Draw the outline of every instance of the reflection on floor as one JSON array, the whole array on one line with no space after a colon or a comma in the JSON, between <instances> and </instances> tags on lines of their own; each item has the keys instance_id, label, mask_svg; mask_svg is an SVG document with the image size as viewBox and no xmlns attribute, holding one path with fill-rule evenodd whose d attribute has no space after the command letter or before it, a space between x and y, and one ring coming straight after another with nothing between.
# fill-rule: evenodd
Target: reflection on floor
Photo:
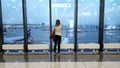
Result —
<instances>
[{"instance_id":1,"label":"reflection on floor","mask_svg":"<svg viewBox=\"0 0 120 68\"><path fill-rule=\"evenodd\" d=\"M106 54L102 52L97 53L93 53L87 54L89 53L72 52L64 52L66 53L62 52L61 54L54 54L53 52L49 52L45 53L45 52L43 53L19 53L21 54L9 53L11 54L0 53L0 68L120 68L120 54L112 53Z\"/></svg>"}]
</instances>

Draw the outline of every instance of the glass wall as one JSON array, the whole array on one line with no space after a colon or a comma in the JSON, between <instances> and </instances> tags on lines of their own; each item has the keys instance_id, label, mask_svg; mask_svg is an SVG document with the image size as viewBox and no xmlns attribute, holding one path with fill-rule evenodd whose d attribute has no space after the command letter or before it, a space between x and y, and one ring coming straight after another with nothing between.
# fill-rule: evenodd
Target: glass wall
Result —
<instances>
[{"instance_id":1,"label":"glass wall","mask_svg":"<svg viewBox=\"0 0 120 68\"><path fill-rule=\"evenodd\" d=\"M26 4L27 2L27 21L28 31L27 36L28 34L28 40L29 44L49 44L50 40L49 42L49 36L50 30L49 32L50 28L49 30L50 26L49 17L49 0L27 0Z\"/></svg>"},{"instance_id":2,"label":"glass wall","mask_svg":"<svg viewBox=\"0 0 120 68\"><path fill-rule=\"evenodd\" d=\"M78 0L78 30L77 28L78 36L78 43L98 43L98 35L99 21L99 10L100 0Z\"/></svg>"},{"instance_id":3,"label":"glass wall","mask_svg":"<svg viewBox=\"0 0 120 68\"><path fill-rule=\"evenodd\" d=\"M23 21L22 17L23 19L22 12L22 0L1 0L2 6L2 13L3 17L2 15L3 21L3 29L4 33L3 31L4 35L4 44L23 44L24 42L23 38L24 40L23 30Z\"/></svg>"},{"instance_id":4,"label":"glass wall","mask_svg":"<svg viewBox=\"0 0 120 68\"><path fill-rule=\"evenodd\" d=\"M120 43L120 18L119 20L120 16L120 0L105 0L105 14L104 27L104 43Z\"/></svg>"},{"instance_id":5,"label":"glass wall","mask_svg":"<svg viewBox=\"0 0 120 68\"><path fill-rule=\"evenodd\" d=\"M28 43L31 44L49 44L50 42L49 36L50 32L50 22L49 18L50 13L49 8L49 0L26 0L27 18L27 25L28 31L27 29ZM99 18L100 0L78 0L78 26L77 30L78 36L78 43L98 43L98 38ZM24 35L23 30L24 32L23 25L22 4L22 0L1 0L2 4L2 12L3 24L4 44L23 44L24 42ZM59 19L63 28L62 31L62 44L74 44L74 23L75 5L75 0L51 0L52 2L52 7L51 5L52 13L52 30L55 25L56 20ZM120 0L105 0L105 8L104 31L104 43L120 43L120 4Z\"/></svg>"},{"instance_id":6,"label":"glass wall","mask_svg":"<svg viewBox=\"0 0 120 68\"><path fill-rule=\"evenodd\" d=\"M67 44L72 43L73 45L74 41L74 1L76 0L52 0L52 27L54 28L56 20L59 19L61 21L62 27L62 44Z\"/></svg>"}]
</instances>

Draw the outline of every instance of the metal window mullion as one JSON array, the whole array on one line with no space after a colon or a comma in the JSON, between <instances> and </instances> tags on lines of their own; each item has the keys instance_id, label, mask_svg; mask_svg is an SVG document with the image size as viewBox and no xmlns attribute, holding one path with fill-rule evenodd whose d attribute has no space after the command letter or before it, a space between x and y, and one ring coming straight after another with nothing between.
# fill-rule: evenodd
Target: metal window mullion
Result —
<instances>
[{"instance_id":1,"label":"metal window mullion","mask_svg":"<svg viewBox=\"0 0 120 68\"><path fill-rule=\"evenodd\" d=\"M28 44L27 31L27 13L26 4L26 0L22 0L22 4L23 14L23 21L24 33L24 51L27 52L28 52Z\"/></svg>"},{"instance_id":2,"label":"metal window mullion","mask_svg":"<svg viewBox=\"0 0 120 68\"><path fill-rule=\"evenodd\" d=\"M75 9L74 7L75 10L74 15L75 13L74 18L74 51L77 51L78 50L77 39L77 29L78 17L78 0L75 0Z\"/></svg>"},{"instance_id":3,"label":"metal window mullion","mask_svg":"<svg viewBox=\"0 0 120 68\"><path fill-rule=\"evenodd\" d=\"M1 0L0 1L0 52L2 52L2 44L4 43L3 39L4 41L3 36L3 26L2 23L3 25L2 16L2 6L1 2L2 4Z\"/></svg>"},{"instance_id":4,"label":"metal window mullion","mask_svg":"<svg viewBox=\"0 0 120 68\"><path fill-rule=\"evenodd\" d=\"M49 0L49 13L50 17L49 15L50 23L50 33L52 30L52 2L53 1ZM52 51L52 40L50 40L50 43L49 50Z\"/></svg>"},{"instance_id":5,"label":"metal window mullion","mask_svg":"<svg viewBox=\"0 0 120 68\"><path fill-rule=\"evenodd\" d=\"M100 49L98 50L103 51L103 47L104 47L103 43L103 39L104 29L104 10L105 0L100 0L100 9L99 22L99 41L98 41L100 45Z\"/></svg>"}]
</instances>

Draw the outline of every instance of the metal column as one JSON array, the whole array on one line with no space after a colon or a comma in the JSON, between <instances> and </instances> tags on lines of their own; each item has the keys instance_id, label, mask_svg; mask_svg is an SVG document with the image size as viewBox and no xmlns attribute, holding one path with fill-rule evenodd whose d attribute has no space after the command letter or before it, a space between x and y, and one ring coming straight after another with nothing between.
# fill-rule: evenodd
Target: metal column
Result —
<instances>
[{"instance_id":1,"label":"metal column","mask_svg":"<svg viewBox=\"0 0 120 68\"><path fill-rule=\"evenodd\" d=\"M78 0L75 0L75 9L74 7L75 10L74 15L75 13L74 18L74 51L77 51L78 50L77 39L77 29L78 17Z\"/></svg>"},{"instance_id":2,"label":"metal column","mask_svg":"<svg viewBox=\"0 0 120 68\"><path fill-rule=\"evenodd\" d=\"M2 44L4 43L3 39L4 41L3 36L3 31L2 18L2 7L1 0L0 1L0 52L4 51L2 49Z\"/></svg>"},{"instance_id":3,"label":"metal column","mask_svg":"<svg viewBox=\"0 0 120 68\"><path fill-rule=\"evenodd\" d=\"M77 29L78 17L78 0L75 0L75 10L74 14L75 12L74 23L74 51L77 51L78 47L77 42Z\"/></svg>"},{"instance_id":4,"label":"metal column","mask_svg":"<svg viewBox=\"0 0 120 68\"><path fill-rule=\"evenodd\" d=\"M99 22L99 41L98 41L100 45L100 49L98 50L103 51L103 47L104 47L103 43L103 39L104 29L104 10L105 0L100 0L100 9Z\"/></svg>"},{"instance_id":5,"label":"metal column","mask_svg":"<svg viewBox=\"0 0 120 68\"><path fill-rule=\"evenodd\" d=\"M23 14L23 21L24 33L24 52L28 52L28 44L27 31L27 13L26 4L26 0L22 0L22 4Z\"/></svg>"},{"instance_id":6,"label":"metal column","mask_svg":"<svg viewBox=\"0 0 120 68\"><path fill-rule=\"evenodd\" d=\"M52 30L52 7L51 0L49 0L49 11L50 17L49 15L50 23L50 33ZM50 44L49 49L52 53L52 40L50 40Z\"/></svg>"}]
</instances>

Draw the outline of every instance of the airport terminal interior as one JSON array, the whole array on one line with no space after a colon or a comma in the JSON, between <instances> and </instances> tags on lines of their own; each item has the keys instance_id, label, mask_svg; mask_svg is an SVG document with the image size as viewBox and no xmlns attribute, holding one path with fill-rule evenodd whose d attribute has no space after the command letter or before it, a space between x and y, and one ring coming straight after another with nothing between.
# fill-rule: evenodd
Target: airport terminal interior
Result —
<instances>
[{"instance_id":1,"label":"airport terminal interior","mask_svg":"<svg viewBox=\"0 0 120 68\"><path fill-rule=\"evenodd\" d=\"M0 68L120 68L120 14L120 0L0 0ZM60 48L60 53L56 53L54 51L54 40L50 39L50 35L54 28L57 19L59 19L62 27L61 43ZM57 48L57 52L58 52L58 46Z\"/></svg>"}]
</instances>

